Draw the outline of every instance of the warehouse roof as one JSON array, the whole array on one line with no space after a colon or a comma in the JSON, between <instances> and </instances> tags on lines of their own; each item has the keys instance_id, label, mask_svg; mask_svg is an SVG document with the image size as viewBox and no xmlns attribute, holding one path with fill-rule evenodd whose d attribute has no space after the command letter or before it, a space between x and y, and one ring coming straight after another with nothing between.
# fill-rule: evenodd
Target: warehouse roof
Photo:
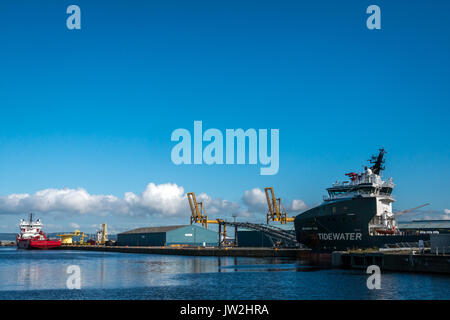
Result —
<instances>
[{"instance_id":1,"label":"warehouse roof","mask_svg":"<svg viewBox=\"0 0 450 320\"><path fill-rule=\"evenodd\" d=\"M158 233L165 232L181 228L189 226L187 225L176 225L174 226L169 226L151 227L147 227L139 228L124 232L120 233L121 234L128 234L147 233Z\"/></svg>"},{"instance_id":2,"label":"warehouse roof","mask_svg":"<svg viewBox=\"0 0 450 320\"><path fill-rule=\"evenodd\" d=\"M399 229L436 229L440 228L445 229L450 229L450 220L414 220L412 221L398 222L398 225Z\"/></svg>"}]
</instances>

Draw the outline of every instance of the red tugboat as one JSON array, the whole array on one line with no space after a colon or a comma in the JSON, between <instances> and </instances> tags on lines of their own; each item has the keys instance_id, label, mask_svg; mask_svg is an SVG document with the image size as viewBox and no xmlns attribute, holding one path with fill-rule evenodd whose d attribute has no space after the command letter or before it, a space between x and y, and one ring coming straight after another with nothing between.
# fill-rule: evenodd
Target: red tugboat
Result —
<instances>
[{"instance_id":1,"label":"red tugboat","mask_svg":"<svg viewBox=\"0 0 450 320\"><path fill-rule=\"evenodd\" d=\"M20 226L20 233L16 237L16 241L18 249L51 249L56 248L61 246L61 239L50 239L43 233L42 228L42 224L39 218L33 223L33 216L31 213L29 221L25 221L24 219L21 219Z\"/></svg>"}]
</instances>

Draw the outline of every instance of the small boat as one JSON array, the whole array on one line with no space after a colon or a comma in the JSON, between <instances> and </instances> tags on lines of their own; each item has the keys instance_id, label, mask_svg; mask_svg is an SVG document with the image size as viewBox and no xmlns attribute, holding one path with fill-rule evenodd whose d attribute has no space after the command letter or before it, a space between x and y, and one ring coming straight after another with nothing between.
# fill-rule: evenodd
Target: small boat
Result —
<instances>
[{"instance_id":1,"label":"small boat","mask_svg":"<svg viewBox=\"0 0 450 320\"><path fill-rule=\"evenodd\" d=\"M397 233L395 226L394 228L388 229L389 228L383 229L375 229L376 233L381 234L388 235L388 234L392 235Z\"/></svg>"}]
</instances>

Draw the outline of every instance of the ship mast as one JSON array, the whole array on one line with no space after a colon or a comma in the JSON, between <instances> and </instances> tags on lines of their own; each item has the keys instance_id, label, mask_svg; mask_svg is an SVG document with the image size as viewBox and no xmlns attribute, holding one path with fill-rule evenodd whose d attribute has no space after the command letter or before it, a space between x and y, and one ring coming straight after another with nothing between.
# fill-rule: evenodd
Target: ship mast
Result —
<instances>
[{"instance_id":1,"label":"ship mast","mask_svg":"<svg viewBox=\"0 0 450 320\"><path fill-rule=\"evenodd\" d=\"M374 165L370 168L374 174L379 175L380 175L380 171L385 169L382 165L384 164L384 160L383 157L386 152L384 149L385 148L381 148L379 153L378 156L372 156L369 162Z\"/></svg>"}]
</instances>

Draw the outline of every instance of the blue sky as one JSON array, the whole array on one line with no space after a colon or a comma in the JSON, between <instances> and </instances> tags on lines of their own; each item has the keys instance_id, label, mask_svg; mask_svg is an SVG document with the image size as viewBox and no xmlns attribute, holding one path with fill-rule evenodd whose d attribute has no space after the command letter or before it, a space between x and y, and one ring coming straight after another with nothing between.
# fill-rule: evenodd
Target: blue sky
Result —
<instances>
[{"instance_id":1,"label":"blue sky","mask_svg":"<svg viewBox=\"0 0 450 320\"><path fill-rule=\"evenodd\" d=\"M94 201L90 196L112 195L122 200L127 191L139 196L145 190L157 193L164 206L164 189L174 195L181 190L207 194L211 201L211 212L228 217L233 210L252 211L252 220L264 216L264 209L248 208L242 200L246 191L271 185L286 202L297 199L310 206L320 203L326 187L349 171L360 170L367 159L382 146L388 151L385 176L392 176L396 184L394 209L400 210L431 202L423 211L410 216L440 218L449 209L450 151L449 143L450 69L450 29L447 16L450 6L448 1L323 1L304 3L296 1L46 1L4 1L0 4L0 196L35 193L44 190L86 190L87 199L75 192L75 199ZM193 120L202 120L204 128L280 129L280 170L275 176L259 176L259 166L175 166L170 159L172 131L180 127L193 131ZM188 223L188 215L160 208L156 200L150 211L131 214L90 212L95 204L76 211L61 204L57 213L42 209L40 215L51 231L72 230L75 225L86 231L93 231L99 223L108 222L118 232L134 226ZM0 212L0 232L16 232L18 219L28 213L8 212ZM67 30L66 25L66 7L75 3L81 7L81 30ZM381 30L367 30L365 8L376 3L381 9ZM153 183L158 188L150 190L148 184Z\"/></svg>"}]
</instances>

